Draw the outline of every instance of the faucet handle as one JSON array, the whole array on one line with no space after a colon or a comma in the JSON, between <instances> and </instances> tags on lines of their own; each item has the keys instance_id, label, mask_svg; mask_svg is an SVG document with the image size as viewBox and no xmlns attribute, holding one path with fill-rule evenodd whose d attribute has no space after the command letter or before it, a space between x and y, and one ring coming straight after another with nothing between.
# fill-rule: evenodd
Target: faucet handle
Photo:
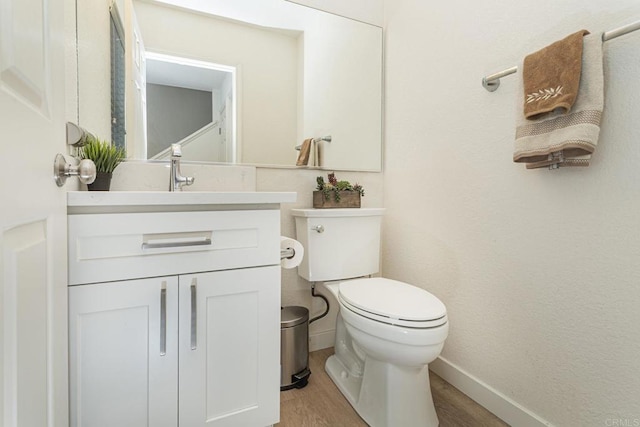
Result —
<instances>
[{"instance_id":1,"label":"faucet handle","mask_svg":"<svg viewBox=\"0 0 640 427\"><path fill-rule=\"evenodd\" d=\"M171 156L174 157L182 157L181 149L181 145L177 143L173 143L175 144L171 144Z\"/></svg>"}]
</instances>

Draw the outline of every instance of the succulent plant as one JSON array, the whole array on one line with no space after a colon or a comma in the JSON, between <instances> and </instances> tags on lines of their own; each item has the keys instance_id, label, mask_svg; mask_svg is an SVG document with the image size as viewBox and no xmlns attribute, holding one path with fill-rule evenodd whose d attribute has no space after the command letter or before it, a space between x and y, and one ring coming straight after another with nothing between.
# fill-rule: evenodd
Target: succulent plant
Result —
<instances>
[{"instance_id":1,"label":"succulent plant","mask_svg":"<svg viewBox=\"0 0 640 427\"><path fill-rule=\"evenodd\" d=\"M338 181L334 172L328 174L329 183L325 182L323 176L318 176L316 179L317 185L316 189L323 192L325 200L329 200L332 192L335 201L339 202L341 198L340 195L340 191L349 191L358 192L362 198L364 195L364 188L359 184L352 185L349 181L344 180Z\"/></svg>"}]
</instances>

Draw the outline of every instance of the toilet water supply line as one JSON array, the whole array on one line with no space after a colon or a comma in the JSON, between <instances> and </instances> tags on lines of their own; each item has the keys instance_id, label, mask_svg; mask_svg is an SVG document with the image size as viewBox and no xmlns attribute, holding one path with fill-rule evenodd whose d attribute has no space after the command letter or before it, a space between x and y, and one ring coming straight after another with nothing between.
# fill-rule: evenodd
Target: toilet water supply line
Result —
<instances>
[{"instance_id":1,"label":"toilet water supply line","mask_svg":"<svg viewBox=\"0 0 640 427\"><path fill-rule=\"evenodd\" d=\"M328 300L324 295L315 293L315 288L316 284L315 282L311 282L311 293L313 297L317 297L323 299L326 305L325 311L321 314L309 320L309 324L324 317L329 313L330 305ZM371 274L365 277L367 277L371 278Z\"/></svg>"},{"instance_id":2,"label":"toilet water supply line","mask_svg":"<svg viewBox=\"0 0 640 427\"><path fill-rule=\"evenodd\" d=\"M321 314L309 320L309 324L324 317L329 313L330 305L328 300L325 296L321 294L317 294L315 291L315 282L311 282L311 293L313 297L315 297L323 299L326 305L325 311Z\"/></svg>"}]
</instances>

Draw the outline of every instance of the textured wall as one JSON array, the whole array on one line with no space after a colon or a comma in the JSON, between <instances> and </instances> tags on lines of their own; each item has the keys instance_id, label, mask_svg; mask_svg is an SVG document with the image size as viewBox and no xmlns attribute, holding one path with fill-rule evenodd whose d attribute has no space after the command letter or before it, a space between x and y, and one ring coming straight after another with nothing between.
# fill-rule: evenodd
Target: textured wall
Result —
<instances>
[{"instance_id":1,"label":"textured wall","mask_svg":"<svg viewBox=\"0 0 640 427\"><path fill-rule=\"evenodd\" d=\"M485 2L396 0L385 2L386 48L386 139L384 183L385 207L383 270L386 276L423 286L441 298L448 307L452 327L442 356L528 409L558 426L611 425L612 418L640 422L640 221L640 78L640 32L605 43L605 73L606 107L599 146L589 168L529 171L511 161L515 114L515 76L504 78L499 91L490 94L480 86L482 76L516 65L523 56L582 28L604 32L640 18L640 4L635 0L586 0L521 2L491 1Z\"/></svg>"}]
</instances>

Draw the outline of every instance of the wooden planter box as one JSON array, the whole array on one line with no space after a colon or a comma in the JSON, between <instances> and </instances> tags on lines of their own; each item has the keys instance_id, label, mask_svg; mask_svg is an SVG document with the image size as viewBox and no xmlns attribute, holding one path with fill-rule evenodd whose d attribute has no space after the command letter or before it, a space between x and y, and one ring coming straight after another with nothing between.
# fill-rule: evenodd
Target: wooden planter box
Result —
<instances>
[{"instance_id":1,"label":"wooden planter box","mask_svg":"<svg viewBox=\"0 0 640 427\"><path fill-rule=\"evenodd\" d=\"M336 203L333 192L330 195L329 200L325 199L324 195L322 191L313 191L313 208L361 208L361 197L359 192L355 191L340 191L340 201Z\"/></svg>"}]
</instances>

